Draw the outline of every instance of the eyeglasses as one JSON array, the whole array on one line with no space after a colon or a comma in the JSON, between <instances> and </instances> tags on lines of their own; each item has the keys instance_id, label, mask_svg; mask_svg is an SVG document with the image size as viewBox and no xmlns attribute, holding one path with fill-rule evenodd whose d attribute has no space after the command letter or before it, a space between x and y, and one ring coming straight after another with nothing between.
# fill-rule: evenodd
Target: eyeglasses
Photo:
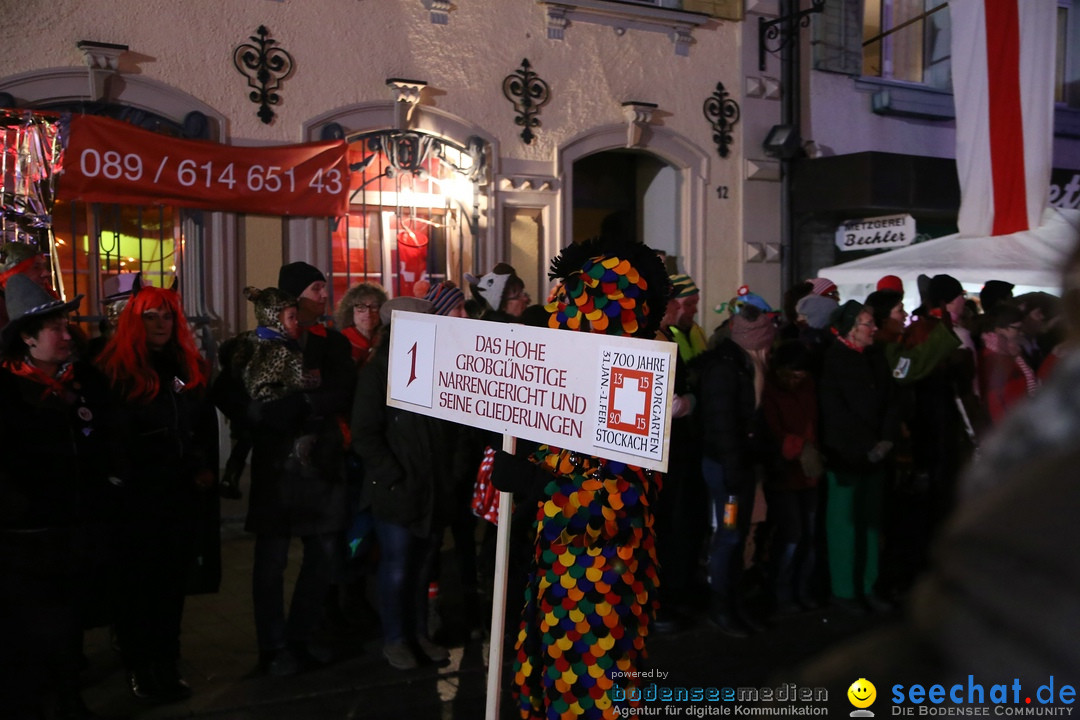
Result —
<instances>
[{"instance_id":1,"label":"eyeglasses","mask_svg":"<svg viewBox=\"0 0 1080 720\"><path fill-rule=\"evenodd\" d=\"M516 295L508 296L505 300L507 302L524 299L529 299L528 293L521 293Z\"/></svg>"},{"instance_id":2,"label":"eyeglasses","mask_svg":"<svg viewBox=\"0 0 1080 720\"><path fill-rule=\"evenodd\" d=\"M876 328L876 323L872 322L863 322L861 323L855 323L859 326L867 327Z\"/></svg>"},{"instance_id":3,"label":"eyeglasses","mask_svg":"<svg viewBox=\"0 0 1080 720\"><path fill-rule=\"evenodd\" d=\"M367 312L371 313L373 312L377 312L381 309L379 304L356 304L353 309L354 311Z\"/></svg>"}]
</instances>

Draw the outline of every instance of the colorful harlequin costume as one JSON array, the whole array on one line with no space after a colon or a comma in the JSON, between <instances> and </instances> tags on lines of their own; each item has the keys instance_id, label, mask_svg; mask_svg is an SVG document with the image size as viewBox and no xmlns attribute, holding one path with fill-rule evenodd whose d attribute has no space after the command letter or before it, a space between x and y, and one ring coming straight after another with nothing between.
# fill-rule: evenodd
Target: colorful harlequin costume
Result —
<instances>
[{"instance_id":1,"label":"colorful harlequin costume","mask_svg":"<svg viewBox=\"0 0 1080 720\"><path fill-rule=\"evenodd\" d=\"M528 460L533 465L521 473L525 460L503 453L497 454L493 482L502 489L516 491L519 503L537 497L536 539L519 634L515 645L514 692L522 718L616 718L627 687L640 683L633 677L645 655L645 639L656 608L657 567L650 504L661 483L651 471L542 445ZM671 290L662 262L650 248L637 243L600 238L566 248L553 262L550 276L563 281L548 309L550 327L626 336L653 338Z\"/></svg>"}]
</instances>

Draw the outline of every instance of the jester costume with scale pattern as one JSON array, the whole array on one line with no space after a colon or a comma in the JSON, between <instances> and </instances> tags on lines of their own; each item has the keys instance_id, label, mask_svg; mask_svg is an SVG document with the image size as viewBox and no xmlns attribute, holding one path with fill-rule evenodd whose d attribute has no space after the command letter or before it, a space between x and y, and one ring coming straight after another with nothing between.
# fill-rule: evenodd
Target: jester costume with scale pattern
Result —
<instances>
[{"instance_id":1,"label":"jester costume with scale pattern","mask_svg":"<svg viewBox=\"0 0 1080 720\"><path fill-rule=\"evenodd\" d=\"M618 462L587 456L543 445L529 459L539 470L545 484L536 514L537 534L520 629L515 646L514 692L522 718L616 718L626 689L641 682L634 679L646 655L645 640L656 609L657 567L650 503L661 484L660 474ZM653 339L671 290L666 271L653 250L641 244L600 238L566 248L552 263L551 277L563 279L554 300L547 307L550 327Z\"/></svg>"}]
</instances>

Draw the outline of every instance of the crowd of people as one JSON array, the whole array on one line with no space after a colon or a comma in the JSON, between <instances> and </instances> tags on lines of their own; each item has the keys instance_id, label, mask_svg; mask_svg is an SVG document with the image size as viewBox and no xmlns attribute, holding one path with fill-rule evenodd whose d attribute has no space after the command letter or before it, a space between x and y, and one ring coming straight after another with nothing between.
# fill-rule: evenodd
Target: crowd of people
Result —
<instances>
[{"instance_id":1,"label":"crowd of people","mask_svg":"<svg viewBox=\"0 0 1080 720\"><path fill-rule=\"evenodd\" d=\"M350 593L368 594L369 580L382 633L382 654L392 667L404 670L449 658L434 638L429 602L437 586L441 546L451 535L461 571L465 605L473 608L493 583L491 530L469 508L485 447L498 447L498 439L471 428L386 406L389 335L394 310L672 341L677 347L669 469L664 475L546 445L523 444L516 454L487 451L491 483L514 494L516 561L509 574L511 608L520 601L512 685L522 717L614 717L614 685L624 686L644 658L649 632L674 632L706 621L732 638L747 638L775 618L832 603L852 614L891 608L926 567L926 551L943 520L957 502L957 476L984 438L1023 398L1033 394L1066 351L1058 331L1059 300L1040 292L1013 297L1011 284L991 280L976 300L947 274L921 278L917 303L895 277L884 277L866 301L843 300L827 278L812 278L785 293L782 312L744 286L716 311L727 315L710 338L697 323L700 292L689 275L669 273L662 256L609 230L586 243L572 245L551 263L555 287L545 304L534 305L513 267L501 262L483 277L467 276L469 294L450 282L416 283L415 296L390 298L380 285L360 282L343 296L330 323L325 274L303 261L281 267L276 287L246 288L257 328L230 339L219 347L216 370L201 356L174 289L134 283L108 298L106 340L87 343L67 318L80 301L57 298L42 257L24 247L4 247L0 429L12 450L0 469L0 697L11 718L92 717L79 697L80 648L83 629L112 625L134 696L155 704L184 700L192 691L177 670L184 595L215 591L221 572L216 562L220 497L240 498L239 479L250 457L250 484L245 529L255 536L252 595L261 671L279 677L334 661L326 625ZM297 539L304 550L289 604L284 579L290 544ZM220 464L215 406L228 419L234 446Z\"/></svg>"}]
</instances>

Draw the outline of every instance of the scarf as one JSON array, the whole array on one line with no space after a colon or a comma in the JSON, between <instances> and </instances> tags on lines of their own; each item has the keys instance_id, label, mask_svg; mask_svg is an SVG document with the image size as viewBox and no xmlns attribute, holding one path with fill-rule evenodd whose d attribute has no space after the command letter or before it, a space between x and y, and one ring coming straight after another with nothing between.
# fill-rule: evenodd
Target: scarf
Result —
<instances>
[{"instance_id":1,"label":"scarf","mask_svg":"<svg viewBox=\"0 0 1080 720\"><path fill-rule=\"evenodd\" d=\"M1014 362L1023 374L1025 379L1027 394L1032 396L1039 387L1040 383L1034 372L1024 359L1022 355L1019 355L1014 358Z\"/></svg>"},{"instance_id":2,"label":"scarf","mask_svg":"<svg viewBox=\"0 0 1080 720\"><path fill-rule=\"evenodd\" d=\"M749 351L761 350L770 347L775 339L777 329L770 316L763 313L753 320L748 320L740 314L732 317L730 325L731 331L731 339L743 349Z\"/></svg>"},{"instance_id":3,"label":"scarf","mask_svg":"<svg viewBox=\"0 0 1080 720\"><path fill-rule=\"evenodd\" d=\"M74 377L74 366L70 363L63 364L56 376L50 376L27 359L15 361L5 361L2 366L6 370L19 377L28 379L43 386L43 390L40 397L43 401L50 395L61 397L66 392L66 387Z\"/></svg>"},{"instance_id":4,"label":"scarf","mask_svg":"<svg viewBox=\"0 0 1080 720\"><path fill-rule=\"evenodd\" d=\"M830 329L835 338L845 346L854 351L860 353L864 352L865 348L857 345L850 341L847 337L840 335L838 330L834 327Z\"/></svg>"},{"instance_id":5,"label":"scarf","mask_svg":"<svg viewBox=\"0 0 1080 720\"><path fill-rule=\"evenodd\" d=\"M299 351L300 347L297 341L276 329L262 325L256 327L255 333L258 338L270 341L283 343L293 350Z\"/></svg>"},{"instance_id":6,"label":"scarf","mask_svg":"<svg viewBox=\"0 0 1080 720\"><path fill-rule=\"evenodd\" d=\"M1024 376L1027 394L1030 395L1036 391L1040 383L1034 372L1024 359L1021 353L1013 356L1013 360L1017 367ZM983 333L982 339L986 350L993 353L1007 356L1010 355L1002 345L1002 337L995 332Z\"/></svg>"}]
</instances>

